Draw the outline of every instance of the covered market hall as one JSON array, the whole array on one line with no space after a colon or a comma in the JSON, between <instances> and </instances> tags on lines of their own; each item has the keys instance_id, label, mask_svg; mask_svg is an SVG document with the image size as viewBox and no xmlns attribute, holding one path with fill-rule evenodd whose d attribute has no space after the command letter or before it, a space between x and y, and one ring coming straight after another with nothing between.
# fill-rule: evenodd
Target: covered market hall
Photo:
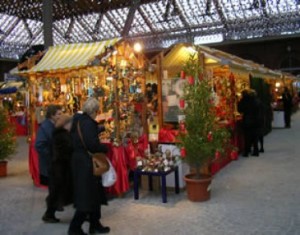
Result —
<instances>
[{"instance_id":1,"label":"covered market hall","mask_svg":"<svg viewBox=\"0 0 300 235\"><path fill-rule=\"evenodd\" d=\"M247 1L231 0L65 0L1 0L0 5L0 197L2 201L0 212L0 234L17 235L59 234L78 235L93 234L158 235L254 235L300 235L299 199L300 189L298 140L300 125L299 103L300 99L300 46L299 42L300 0L251 0Z\"/></svg>"}]
</instances>

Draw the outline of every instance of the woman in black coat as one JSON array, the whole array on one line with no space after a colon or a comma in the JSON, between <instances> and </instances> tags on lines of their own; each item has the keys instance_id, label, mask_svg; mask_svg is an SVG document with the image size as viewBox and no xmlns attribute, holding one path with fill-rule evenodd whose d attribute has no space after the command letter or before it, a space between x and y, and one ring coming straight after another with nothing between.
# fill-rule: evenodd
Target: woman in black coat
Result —
<instances>
[{"instance_id":1,"label":"woman in black coat","mask_svg":"<svg viewBox=\"0 0 300 235\"><path fill-rule=\"evenodd\" d=\"M106 205L107 201L104 189L101 183L101 177L97 177L93 175L93 166L92 159L88 152L94 153L98 152L107 153L107 147L100 143L98 136L98 123L94 120L99 109L99 102L94 98L90 98L83 104L83 114L77 114L74 116L71 134L72 136L74 149L72 159L72 167L74 187L74 205L76 209L75 213L70 225L68 233L70 235L85 234L81 227L84 221L88 218L90 223L89 234L107 233L110 231L110 227L105 227L100 223L101 213L101 205ZM78 127L79 126L82 137L82 141L79 134Z\"/></svg>"}]
</instances>

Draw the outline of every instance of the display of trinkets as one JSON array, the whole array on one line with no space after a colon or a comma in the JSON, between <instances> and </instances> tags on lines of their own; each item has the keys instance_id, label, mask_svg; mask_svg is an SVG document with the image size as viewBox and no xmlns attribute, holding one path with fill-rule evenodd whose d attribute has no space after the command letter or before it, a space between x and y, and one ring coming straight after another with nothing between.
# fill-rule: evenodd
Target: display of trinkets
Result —
<instances>
[{"instance_id":1,"label":"display of trinkets","mask_svg":"<svg viewBox=\"0 0 300 235\"><path fill-rule=\"evenodd\" d=\"M149 153L148 149L145 152L145 158L137 157L137 169L139 169L143 171L155 172L164 171L168 171L172 169L180 163L181 159L179 155L175 155L168 149L165 150L165 152L163 152L159 149L153 154Z\"/></svg>"}]
</instances>

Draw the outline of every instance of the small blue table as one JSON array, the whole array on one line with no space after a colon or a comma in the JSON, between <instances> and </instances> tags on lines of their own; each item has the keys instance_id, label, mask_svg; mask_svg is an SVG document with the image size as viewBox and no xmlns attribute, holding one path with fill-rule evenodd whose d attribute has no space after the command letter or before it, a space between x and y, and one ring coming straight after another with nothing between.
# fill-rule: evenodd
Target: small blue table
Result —
<instances>
[{"instance_id":1,"label":"small blue table","mask_svg":"<svg viewBox=\"0 0 300 235\"><path fill-rule=\"evenodd\" d=\"M161 177L161 186L162 202L165 203L167 202L167 198L166 181L166 176L171 173L174 172L175 178L175 193L178 194L179 194L179 179L178 168L177 166L167 171L149 172L151 171L143 171L139 169L136 169L134 172L134 199L137 200L139 199L139 176L144 175L148 175L148 186L150 191L153 191L152 177L154 176L158 176Z\"/></svg>"}]
</instances>

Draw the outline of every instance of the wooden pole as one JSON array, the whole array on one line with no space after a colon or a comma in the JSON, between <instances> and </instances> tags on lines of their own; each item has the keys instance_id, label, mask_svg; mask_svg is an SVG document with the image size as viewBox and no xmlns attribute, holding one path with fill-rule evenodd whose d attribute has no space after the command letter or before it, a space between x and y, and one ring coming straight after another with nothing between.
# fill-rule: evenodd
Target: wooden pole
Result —
<instances>
[{"instance_id":1,"label":"wooden pole","mask_svg":"<svg viewBox=\"0 0 300 235\"><path fill-rule=\"evenodd\" d=\"M156 61L157 65L157 71L156 69L157 79L158 101L158 119L159 127L162 128L163 126L163 113L162 96L162 80L163 70L162 66L163 56L163 52L161 52L157 57Z\"/></svg>"}]
</instances>

